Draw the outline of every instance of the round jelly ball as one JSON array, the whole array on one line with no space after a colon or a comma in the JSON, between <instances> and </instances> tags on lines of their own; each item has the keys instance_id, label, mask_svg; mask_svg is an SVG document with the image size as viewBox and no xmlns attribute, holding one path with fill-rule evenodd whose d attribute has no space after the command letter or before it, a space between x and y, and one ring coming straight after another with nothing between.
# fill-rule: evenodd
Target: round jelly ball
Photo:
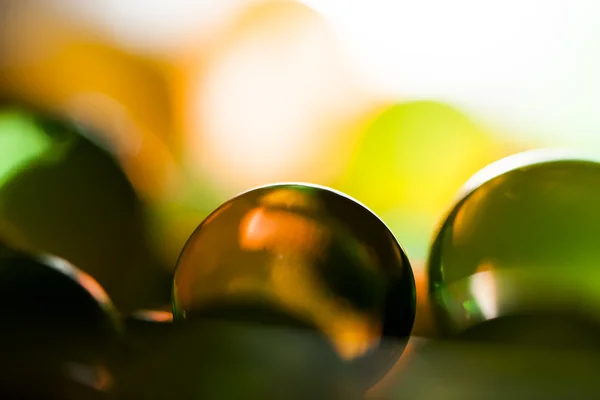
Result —
<instances>
[{"instance_id":1,"label":"round jelly ball","mask_svg":"<svg viewBox=\"0 0 600 400\"><path fill-rule=\"evenodd\" d=\"M559 150L535 150L508 157L490 165L479 172L466 184L456 203L442 224L432 246L428 267L429 287L438 329L442 335L457 334L480 323L502 317L556 314L565 315L594 323L600 322L600 232L598 228L600 221L600 163L592 157Z\"/></svg>"},{"instance_id":2,"label":"round jelly ball","mask_svg":"<svg viewBox=\"0 0 600 400\"><path fill-rule=\"evenodd\" d=\"M304 184L277 184L248 191L228 201L207 217L190 237L180 256L174 278L173 306L175 322L215 318L249 322L264 322L267 314L276 315L274 311L267 313L257 310L270 309L313 326L329 342L340 360L363 372L362 376L372 381L389 369L403 351L415 318L415 285L410 264L402 248L382 221L360 203L338 192L322 187Z\"/></svg>"},{"instance_id":3,"label":"round jelly ball","mask_svg":"<svg viewBox=\"0 0 600 400\"><path fill-rule=\"evenodd\" d=\"M96 281L64 260L53 256L28 254L10 249L0 243L0 310L2 314L2 325L0 329L0 390L2 397L67 399L74 398L107 398L115 393L117 377L115 371L117 352L122 332L117 313L107 295Z\"/></svg>"},{"instance_id":4,"label":"round jelly ball","mask_svg":"<svg viewBox=\"0 0 600 400\"><path fill-rule=\"evenodd\" d=\"M0 232L7 243L13 247L34 252L47 252L68 260L95 278L109 294L120 311L129 312L139 308L149 308L169 301L171 277L157 260L148 232L147 207L139 196L109 149L98 142L95 133L60 116L22 104L8 103L0 109Z\"/></svg>"}]
</instances>

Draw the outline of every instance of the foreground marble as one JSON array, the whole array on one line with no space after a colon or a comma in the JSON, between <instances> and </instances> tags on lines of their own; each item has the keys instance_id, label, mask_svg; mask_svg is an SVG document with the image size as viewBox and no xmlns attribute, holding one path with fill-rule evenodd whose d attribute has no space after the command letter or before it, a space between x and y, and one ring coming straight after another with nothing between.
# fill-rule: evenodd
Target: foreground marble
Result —
<instances>
[{"instance_id":1,"label":"foreground marble","mask_svg":"<svg viewBox=\"0 0 600 400\"><path fill-rule=\"evenodd\" d=\"M342 194L326 188L303 184L279 184L255 189L239 195L221 206L206 219L191 236L182 252L175 272L173 306L175 323L212 319L284 326L289 327L297 323L321 333L342 363L354 367L367 386L377 380L392 366L404 349L415 318L415 284L410 264L402 248L382 221L361 204ZM394 338L392 348L378 346L384 337Z\"/></svg>"}]
</instances>

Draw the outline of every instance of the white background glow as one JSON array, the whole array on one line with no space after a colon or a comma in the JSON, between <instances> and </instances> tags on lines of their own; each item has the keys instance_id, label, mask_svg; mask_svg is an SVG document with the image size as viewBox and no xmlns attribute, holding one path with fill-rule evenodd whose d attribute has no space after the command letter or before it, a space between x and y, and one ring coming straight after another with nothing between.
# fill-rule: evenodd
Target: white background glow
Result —
<instances>
[{"instance_id":1,"label":"white background glow","mask_svg":"<svg viewBox=\"0 0 600 400\"><path fill-rule=\"evenodd\" d=\"M335 28L358 69L371 89L379 93L407 100L427 98L449 102L486 123L500 134L521 137L525 135L559 144L564 143L578 145L600 144L600 114L596 111L600 82L597 72L600 68L600 28L597 19L600 3L595 0L506 0L501 2L427 0L416 1L392 0L303 0L302 2L323 14ZM56 4L110 33L121 42L137 48L167 51L177 48L191 32L203 31L209 36L213 27L255 0L231 0L213 1L173 0L166 3L154 0L104 1L51 0Z\"/></svg>"},{"instance_id":2,"label":"white background glow","mask_svg":"<svg viewBox=\"0 0 600 400\"><path fill-rule=\"evenodd\" d=\"M402 1L380 0L365 1L353 0L304 0L306 4L322 12L336 28L364 76L375 90L404 99L433 98L451 102L478 118L495 125L502 134L529 135L540 138L579 143L600 142L600 113L596 111L600 82L599 71L600 27L597 19L600 3L593 0L563 1L510 0L499 2L483 2L475 0L457 0L449 2L442 0Z\"/></svg>"}]
</instances>

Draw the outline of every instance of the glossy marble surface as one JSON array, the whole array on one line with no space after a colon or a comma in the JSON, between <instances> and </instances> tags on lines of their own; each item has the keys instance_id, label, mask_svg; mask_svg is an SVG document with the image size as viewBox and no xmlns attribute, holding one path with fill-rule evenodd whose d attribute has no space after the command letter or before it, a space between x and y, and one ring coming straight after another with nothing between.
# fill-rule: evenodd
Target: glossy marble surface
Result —
<instances>
[{"instance_id":1,"label":"glossy marble surface","mask_svg":"<svg viewBox=\"0 0 600 400\"><path fill-rule=\"evenodd\" d=\"M259 323L287 324L281 316L288 315L290 320L302 321L323 334L341 360L364 371L372 383L388 370L402 352L411 330L415 315L415 283L409 262L402 248L381 220L359 203L337 192L322 187L300 184L280 184L251 190L225 203L208 217L191 236L181 254L175 274L173 303L175 322L211 318ZM379 346L384 337L394 338L392 347Z\"/></svg>"},{"instance_id":2,"label":"glossy marble surface","mask_svg":"<svg viewBox=\"0 0 600 400\"><path fill-rule=\"evenodd\" d=\"M0 332L0 391L3 396L42 396L60 399L79 398L83 399L110 398L116 389L117 377L113 368L123 330L114 307L105 292L94 279L60 258L46 255L33 255L15 251L0 244L0 309L2 317L2 328Z\"/></svg>"},{"instance_id":3,"label":"glossy marble surface","mask_svg":"<svg viewBox=\"0 0 600 400\"><path fill-rule=\"evenodd\" d=\"M506 158L487 167L474 176L467 184L439 230L432 247L428 267L429 290L437 324L443 335L453 335L487 320L510 315L527 315L552 312L567 313L582 319L600 320L600 207L600 163L593 158L580 154L553 150L537 150Z\"/></svg>"}]
</instances>

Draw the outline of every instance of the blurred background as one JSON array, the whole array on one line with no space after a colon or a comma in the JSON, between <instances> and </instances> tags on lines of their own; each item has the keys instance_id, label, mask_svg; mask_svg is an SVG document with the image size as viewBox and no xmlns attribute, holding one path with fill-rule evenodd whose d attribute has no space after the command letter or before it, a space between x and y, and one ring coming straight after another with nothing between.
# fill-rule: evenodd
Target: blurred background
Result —
<instances>
[{"instance_id":1,"label":"blurred background","mask_svg":"<svg viewBox=\"0 0 600 400\"><path fill-rule=\"evenodd\" d=\"M436 226L466 178L485 165L511 153L539 146L571 146L600 152L600 115L594 111L600 84L597 74L600 33L594 18L599 7L591 0L571 2L523 0L484 5L475 0L369 1L304 0L298 1L246 0L156 1L0 0L0 97L60 113L94 128L119 163L148 208L148 230L165 269L172 269L185 240L204 217L228 198L251 187L279 181L303 181L331 186L358 199L379 215L399 238L418 272ZM5 158L10 146L1 146L0 155Z\"/></svg>"},{"instance_id":2,"label":"blurred background","mask_svg":"<svg viewBox=\"0 0 600 400\"><path fill-rule=\"evenodd\" d=\"M433 229L466 179L485 164L511 153L533 147L563 145L592 148L600 143L600 117L594 111L600 81L595 74L600 33L593 17L598 6L592 1L563 2L511 1L485 5L473 0L419 2L307 0L303 2L250 0L204 1L152 1L2 0L0 31L0 96L66 114L95 128L114 153L141 197L150 204L152 229L166 266L173 266L185 240L200 221L223 201L250 187L278 181L306 181L330 186L350 194L376 212L394 231L413 261L425 258Z\"/></svg>"}]
</instances>

